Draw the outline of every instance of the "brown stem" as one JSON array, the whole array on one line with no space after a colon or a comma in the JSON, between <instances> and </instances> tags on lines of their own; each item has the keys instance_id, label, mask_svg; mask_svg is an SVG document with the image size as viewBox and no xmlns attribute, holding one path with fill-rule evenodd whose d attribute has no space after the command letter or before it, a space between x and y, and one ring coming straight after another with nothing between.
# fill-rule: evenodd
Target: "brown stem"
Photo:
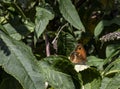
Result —
<instances>
[{"instance_id":1,"label":"brown stem","mask_svg":"<svg viewBox=\"0 0 120 89\"><path fill-rule=\"evenodd\" d=\"M45 33L45 39L46 51L46 56L50 56L50 44L48 39L48 35Z\"/></svg>"}]
</instances>

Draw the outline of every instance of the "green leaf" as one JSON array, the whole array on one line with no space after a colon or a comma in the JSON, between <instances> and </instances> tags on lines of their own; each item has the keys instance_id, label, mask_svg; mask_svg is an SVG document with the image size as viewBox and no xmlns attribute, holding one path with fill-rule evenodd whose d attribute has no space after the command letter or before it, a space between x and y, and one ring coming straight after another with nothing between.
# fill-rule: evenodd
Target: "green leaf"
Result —
<instances>
[{"instance_id":1,"label":"green leaf","mask_svg":"<svg viewBox=\"0 0 120 89\"><path fill-rule=\"evenodd\" d=\"M9 35L10 36L15 39L17 40L21 40L22 38L22 37L11 24L7 23L8 24L3 25Z\"/></svg>"},{"instance_id":2,"label":"green leaf","mask_svg":"<svg viewBox=\"0 0 120 89\"><path fill-rule=\"evenodd\" d=\"M97 25L95 28L94 32L94 36L97 37L100 35L103 30L105 26L110 26L111 24L115 24L120 25L120 18L115 18L111 20L101 20Z\"/></svg>"},{"instance_id":3,"label":"green leaf","mask_svg":"<svg viewBox=\"0 0 120 89\"><path fill-rule=\"evenodd\" d=\"M111 63L105 68L104 73L106 75L110 75L111 74L120 72L120 58L117 59Z\"/></svg>"},{"instance_id":4,"label":"green leaf","mask_svg":"<svg viewBox=\"0 0 120 89\"><path fill-rule=\"evenodd\" d=\"M0 58L1 56L0 63L0 67L1 65L3 69L9 74L10 74L18 80L23 87L25 89L44 89L44 82L45 82L43 78L45 77L40 73L38 72L40 69L38 65L37 66L37 62L36 59L32 53L31 49L27 46L21 42L15 40L10 37L5 35L6 34L0 34L0 39L1 37L0 42Z\"/></svg>"},{"instance_id":5,"label":"green leaf","mask_svg":"<svg viewBox=\"0 0 120 89\"><path fill-rule=\"evenodd\" d=\"M74 67L70 61L65 57L61 56L52 56L45 58L41 61L40 60L40 64L39 65L44 68L42 68L44 72L43 72L46 77L46 82L47 80L49 84L56 89L80 89L81 85L81 81L80 76L74 69Z\"/></svg>"},{"instance_id":6,"label":"green leaf","mask_svg":"<svg viewBox=\"0 0 120 89\"><path fill-rule=\"evenodd\" d=\"M29 32L33 32L35 27L35 24L29 21L25 21L27 22L24 22L24 24L28 30L28 31L25 32L21 30L21 33L24 35L28 34ZM22 28L21 26L20 28ZM23 28L23 30L24 30L24 29ZM24 32L24 33L23 34L23 32Z\"/></svg>"},{"instance_id":7,"label":"green leaf","mask_svg":"<svg viewBox=\"0 0 120 89\"><path fill-rule=\"evenodd\" d=\"M118 49L120 49L120 44L111 44L113 45L108 45L106 49L106 57L109 57L110 56L118 50L119 51Z\"/></svg>"},{"instance_id":8,"label":"green leaf","mask_svg":"<svg viewBox=\"0 0 120 89\"><path fill-rule=\"evenodd\" d=\"M118 73L113 77L104 77L102 81L100 89L119 89L120 87L120 73Z\"/></svg>"},{"instance_id":9,"label":"green leaf","mask_svg":"<svg viewBox=\"0 0 120 89\"><path fill-rule=\"evenodd\" d=\"M0 24L0 30L6 34L8 34L7 30L3 27L4 26Z\"/></svg>"},{"instance_id":10,"label":"green leaf","mask_svg":"<svg viewBox=\"0 0 120 89\"><path fill-rule=\"evenodd\" d=\"M101 77L99 72L94 68L88 68L82 71L80 71L81 76L82 74L83 85L84 89L99 89L101 82Z\"/></svg>"},{"instance_id":11,"label":"green leaf","mask_svg":"<svg viewBox=\"0 0 120 89\"><path fill-rule=\"evenodd\" d=\"M58 41L58 54L63 55L69 56L70 54L74 49L77 44L77 42L75 38L76 37L72 37L74 36L67 32L63 33L62 32L59 36Z\"/></svg>"},{"instance_id":12,"label":"green leaf","mask_svg":"<svg viewBox=\"0 0 120 89\"><path fill-rule=\"evenodd\" d=\"M72 0L58 0L59 6L60 11L64 18L72 25L77 29L82 30L80 31L85 31L85 29L83 25L77 12L74 6L71 1Z\"/></svg>"},{"instance_id":13,"label":"green leaf","mask_svg":"<svg viewBox=\"0 0 120 89\"><path fill-rule=\"evenodd\" d=\"M35 33L37 40L39 37L43 32L46 28L47 24L48 25L50 19L51 21L54 17L54 14L50 11L44 8L40 7L36 7L36 13L35 24L36 22Z\"/></svg>"},{"instance_id":14,"label":"green leaf","mask_svg":"<svg viewBox=\"0 0 120 89\"><path fill-rule=\"evenodd\" d=\"M46 80L49 84L50 85L54 88L57 89L75 89L74 83L73 82L71 76L58 71L52 70L48 69L50 68L45 68L44 75L46 76Z\"/></svg>"},{"instance_id":15,"label":"green leaf","mask_svg":"<svg viewBox=\"0 0 120 89\"><path fill-rule=\"evenodd\" d=\"M107 57L104 61L104 65L111 61L113 57L119 54L120 52L120 44L110 44L112 45L108 45L106 49L106 57Z\"/></svg>"},{"instance_id":16,"label":"green leaf","mask_svg":"<svg viewBox=\"0 0 120 89\"><path fill-rule=\"evenodd\" d=\"M94 32L94 36L97 37L98 37L104 28L104 24L103 21L100 21L95 28Z\"/></svg>"},{"instance_id":17,"label":"green leaf","mask_svg":"<svg viewBox=\"0 0 120 89\"><path fill-rule=\"evenodd\" d=\"M2 28L2 24L0 27L2 30L3 31L5 31L3 32L9 35L9 36L17 40L21 40L22 39L31 32L35 31L34 30L34 26L35 27L33 23L27 21L23 23L25 24L17 23L17 20L14 20L13 23L15 21L16 23L14 25L9 23L4 24Z\"/></svg>"},{"instance_id":18,"label":"green leaf","mask_svg":"<svg viewBox=\"0 0 120 89\"><path fill-rule=\"evenodd\" d=\"M88 62L87 60L87 65L92 66L94 66L101 70L103 66L104 60L96 57L94 56L91 56L87 57Z\"/></svg>"}]
</instances>

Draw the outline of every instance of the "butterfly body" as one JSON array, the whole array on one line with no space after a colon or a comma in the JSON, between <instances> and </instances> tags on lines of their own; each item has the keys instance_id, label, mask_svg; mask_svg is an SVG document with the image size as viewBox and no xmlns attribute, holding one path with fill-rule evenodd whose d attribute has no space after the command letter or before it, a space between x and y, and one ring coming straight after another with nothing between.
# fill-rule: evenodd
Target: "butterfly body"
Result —
<instances>
[{"instance_id":1,"label":"butterfly body","mask_svg":"<svg viewBox=\"0 0 120 89\"><path fill-rule=\"evenodd\" d=\"M75 49L70 55L70 59L72 63L77 64L85 64L86 62L86 52L82 44L78 44Z\"/></svg>"}]
</instances>

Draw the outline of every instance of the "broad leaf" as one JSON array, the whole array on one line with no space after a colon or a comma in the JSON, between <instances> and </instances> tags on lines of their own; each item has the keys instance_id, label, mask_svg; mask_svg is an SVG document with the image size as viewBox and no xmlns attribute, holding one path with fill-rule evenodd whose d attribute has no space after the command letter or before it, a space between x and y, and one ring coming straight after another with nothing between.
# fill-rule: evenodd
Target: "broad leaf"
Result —
<instances>
[{"instance_id":1,"label":"broad leaf","mask_svg":"<svg viewBox=\"0 0 120 89\"><path fill-rule=\"evenodd\" d=\"M47 24L48 25L50 19L51 21L54 17L54 14L50 11L44 8L40 7L36 7L36 13L35 24L36 22L35 33L36 37L39 38L39 37L43 32L46 28Z\"/></svg>"},{"instance_id":2,"label":"broad leaf","mask_svg":"<svg viewBox=\"0 0 120 89\"><path fill-rule=\"evenodd\" d=\"M9 34L5 28L0 24L0 30L6 34Z\"/></svg>"},{"instance_id":3,"label":"broad leaf","mask_svg":"<svg viewBox=\"0 0 120 89\"><path fill-rule=\"evenodd\" d=\"M117 74L113 77L104 77L102 81L100 89L119 89L120 87L120 73Z\"/></svg>"},{"instance_id":4,"label":"broad leaf","mask_svg":"<svg viewBox=\"0 0 120 89\"><path fill-rule=\"evenodd\" d=\"M2 67L6 72L10 74L18 80L23 87L25 89L44 89L44 80L42 74L37 71L39 71L39 67L37 66L37 62L30 48L21 42L15 40L10 37L3 34L0 34L0 58L1 56L0 62L0 66L2 66Z\"/></svg>"},{"instance_id":5,"label":"broad leaf","mask_svg":"<svg viewBox=\"0 0 120 89\"><path fill-rule=\"evenodd\" d=\"M115 53L117 50L120 51L117 49L120 49L120 44L119 43L117 44L108 45L106 49L106 57L108 57Z\"/></svg>"},{"instance_id":6,"label":"broad leaf","mask_svg":"<svg viewBox=\"0 0 120 89\"><path fill-rule=\"evenodd\" d=\"M46 77L46 82L47 80L49 84L56 89L76 89L74 88L80 89L81 85L81 81L80 76L74 69L73 65L71 63L67 58L60 56L52 56L48 57L43 59L45 60L40 61L40 64L39 65L44 68L42 68L44 72L43 72Z\"/></svg>"},{"instance_id":7,"label":"broad leaf","mask_svg":"<svg viewBox=\"0 0 120 89\"><path fill-rule=\"evenodd\" d=\"M11 24L8 23L8 24L3 25L4 27L7 31L9 35L13 38L17 40L21 40L22 38L22 37Z\"/></svg>"},{"instance_id":8,"label":"broad leaf","mask_svg":"<svg viewBox=\"0 0 120 89\"><path fill-rule=\"evenodd\" d=\"M58 0L59 6L60 11L65 19L76 28L82 31L85 31L85 29L83 25L77 12L73 4L72 4L71 0Z\"/></svg>"},{"instance_id":9,"label":"broad leaf","mask_svg":"<svg viewBox=\"0 0 120 89\"><path fill-rule=\"evenodd\" d=\"M117 59L111 63L106 67L104 71L104 75L109 75L115 73L120 72L120 58Z\"/></svg>"},{"instance_id":10,"label":"broad leaf","mask_svg":"<svg viewBox=\"0 0 120 89\"><path fill-rule=\"evenodd\" d=\"M106 49L106 57L107 57L104 61L104 65L111 61L112 60L114 56L119 55L120 51L120 44L113 44L115 45L112 44L110 45L108 45Z\"/></svg>"},{"instance_id":11,"label":"broad leaf","mask_svg":"<svg viewBox=\"0 0 120 89\"><path fill-rule=\"evenodd\" d=\"M89 66L93 66L96 67L101 70L102 69L104 60L96 57L94 56L89 56L88 58L87 56L87 61L88 59L87 63Z\"/></svg>"},{"instance_id":12,"label":"broad leaf","mask_svg":"<svg viewBox=\"0 0 120 89\"><path fill-rule=\"evenodd\" d=\"M100 74L96 69L92 68L88 68L82 71L80 71L81 76L82 74L83 85L84 89L99 89L101 82L101 78Z\"/></svg>"},{"instance_id":13,"label":"broad leaf","mask_svg":"<svg viewBox=\"0 0 120 89\"><path fill-rule=\"evenodd\" d=\"M97 37L100 35L103 30L105 26L110 26L111 24L115 24L120 25L120 18L115 18L111 20L101 20L97 25L95 28L94 32L94 36Z\"/></svg>"},{"instance_id":14,"label":"broad leaf","mask_svg":"<svg viewBox=\"0 0 120 89\"><path fill-rule=\"evenodd\" d=\"M25 22L21 23L18 20L13 20L13 21L11 21L11 23L7 23L2 26L0 26L0 29L5 32L4 33L8 34L10 37L14 38L14 39L19 40L23 39L25 36L28 35L29 33L34 31L34 28L35 27L33 23L26 20ZM14 22L15 24L13 24ZM18 19L18 18L17 18ZM16 22L16 23L15 22ZM12 23L12 24L11 24Z\"/></svg>"}]
</instances>

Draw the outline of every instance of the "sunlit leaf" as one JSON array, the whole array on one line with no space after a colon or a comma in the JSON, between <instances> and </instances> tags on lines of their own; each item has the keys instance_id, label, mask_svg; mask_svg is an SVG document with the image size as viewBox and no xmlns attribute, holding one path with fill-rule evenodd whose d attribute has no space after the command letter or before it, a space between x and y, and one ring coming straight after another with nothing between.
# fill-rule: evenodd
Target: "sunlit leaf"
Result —
<instances>
[{"instance_id":1,"label":"sunlit leaf","mask_svg":"<svg viewBox=\"0 0 120 89\"><path fill-rule=\"evenodd\" d=\"M3 25L0 26L1 30L5 32L4 33L8 34L9 36L17 40L21 40L22 39L29 34L29 33L34 31L34 29L35 25L31 22L29 22L27 21L22 24L17 21L19 20L15 20L10 23L7 23ZM13 23L15 24L13 25ZM14 22L15 22L17 23L15 23ZM12 23L12 24L11 24L11 23Z\"/></svg>"},{"instance_id":2,"label":"sunlit leaf","mask_svg":"<svg viewBox=\"0 0 120 89\"><path fill-rule=\"evenodd\" d=\"M104 77L102 81L100 89L119 89L120 87L120 73L117 74L113 77Z\"/></svg>"},{"instance_id":3,"label":"sunlit leaf","mask_svg":"<svg viewBox=\"0 0 120 89\"><path fill-rule=\"evenodd\" d=\"M106 67L104 71L104 75L110 75L111 74L120 72L120 58L117 59L111 63Z\"/></svg>"},{"instance_id":4,"label":"sunlit leaf","mask_svg":"<svg viewBox=\"0 0 120 89\"><path fill-rule=\"evenodd\" d=\"M3 25L0 24L0 30L6 34L8 34L7 30L5 29Z\"/></svg>"},{"instance_id":5,"label":"sunlit leaf","mask_svg":"<svg viewBox=\"0 0 120 89\"><path fill-rule=\"evenodd\" d=\"M85 31L85 29L83 25L77 12L73 4L72 4L71 0L58 0L59 6L60 11L65 19L76 28L82 31Z\"/></svg>"},{"instance_id":6,"label":"sunlit leaf","mask_svg":"<svg viewBox=\"0 0 120 89\"><path fill-rule=\"evenodd\" d=\"M39 70L39 66L38 68L36 59L32 53L31 49L27 46L21 42L15 40L10 37L3 34L0 34L0 45L1 43L0 48L0 54L1 58L0 61L0 67L1 65L3 69L9 74L10 74L18 80L23 87L23 88L28 89L44 89L44 80L42 74L38 72Z\"/></svg>"},{"instance_id":7,"label":"sunlit leaf","mask_svg":"<svg viewBox=\"0 0 120 89\"><path fill-rule=\"evenodd\" d=\"M38 7L36 7L36 17L35 21L36 25L35 30L35 34L37 37L38 39L39 37L43 32L46 28L47 24L48 25L50 19L51 21L54 17L54 14L50 11L44 8Z\"/></svg>"},{"instance_id":8,"label":"sunlit leaf","mask_svg":"<svg viewBox=\"0 0 120 89\"><path fill-rule=\"evenodd\" d=\"M66 57L60 56L51 56L49 57L43 59L45 60L41 61L40 62L40 66L43 67L44 71L43 69L44 72L43 72L46 77L46 81L53 87L56 89L75 89L75 87L77 87L77 89L80 89L81 85L81 81L79 76L75 70L74 71L74 67L71 63ZM73 84L76 84L76 86L75 85Z\"/></svg>"},{"instance_id":9,"label":"sunlit leaf","mask_svg":"<svg viewBox=\"0 0 120 89\"><path fill-rule=\"evenodd\" d=\"M5 24L4 27L9 35L13 38L17 40L21 40L22 37L11 24L7 23L9 24Z\"/></svg>"},{"instance_id":10,"label":"sunlit leaf","mask_svg":"<svg viewBox=\"0 0 120 89\"><path fill-rule=\"evenodd\" d=\"M118 49L120 49L120 44L111 44L113 45L108 45L106 49L106 57L109 57L110 56L118 50L119 51Z\"/></svg>"},{"instance_id":11,"label":"sunlit leaf","mask_svg":"<svg viewBox=\"0 0 120 89\"><path fill-rule=\"evenodd\" d=\"M104 60L96 57L94 56L91 56L87 57L88 62L87 60L87 65L96 67L101 70L103 66Z\"/></svg>"}]
</instances>

